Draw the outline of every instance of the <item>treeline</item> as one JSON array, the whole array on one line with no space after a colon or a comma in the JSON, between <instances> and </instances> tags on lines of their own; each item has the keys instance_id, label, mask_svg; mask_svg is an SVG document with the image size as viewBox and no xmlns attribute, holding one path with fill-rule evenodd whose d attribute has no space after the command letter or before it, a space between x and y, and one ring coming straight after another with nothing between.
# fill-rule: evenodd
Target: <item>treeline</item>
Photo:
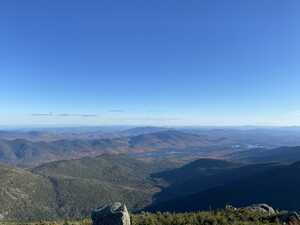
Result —
<instances>
[{"instance_id":1,"label":"treeline","mask_svg":"<svg viewBox=\"0 0 300 225\"><path fill-rule=\"evenodd\" d=\"M256 224L265 225L277 225L282 224L278 221L270 221L268 215L262 213L254 212L249 211L240 209L240 210L225 209L223 210L204 212L182 213L157 213L153 214L147 213L143 213L138 215L132 216L132 225L258 225Z\"/></svg>"},{"instance_id":2,"label":"treeline","mask_svg":"<svg viewBox=\"0 0 300 225\"><path fill-rule=\"evenodd\" d=\"M270 217L264 213L254 212L248 210L240 209L236 210L232 209L226 209L222 210L210 211L204 212L182 213L147 213L135 214L131 215L131 219L132 225L258 225L282 225L279 221L270 220ZM75 221L46 222L26 223L3 223L3 225L90 225L93 223L88 219L83 220Z\"/></svg>"}]
</instances>

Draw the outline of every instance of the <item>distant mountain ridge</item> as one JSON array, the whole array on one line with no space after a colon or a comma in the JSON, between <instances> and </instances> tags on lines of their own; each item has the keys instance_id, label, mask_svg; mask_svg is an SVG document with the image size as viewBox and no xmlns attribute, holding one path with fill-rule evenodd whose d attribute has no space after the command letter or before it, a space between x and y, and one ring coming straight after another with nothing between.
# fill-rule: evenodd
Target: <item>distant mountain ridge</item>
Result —
<instances>
[{"instance_id":1,"label":"distant mountain ridge","mask_svg":"<svg viewBox=\"0 0 300 225\"><path fill-rule=\"evenodd\" d=\"M122 152L123 143L116 140L113 141L109 139L93 140L62 140L50 142L32 142L27 140L21 139L17 139L15 140L0 140L0 161L10 164L19 165L31 166L32 165L37 165L45 162L61 160L62 159L68 159L81 158L79 157L98 155L107 152Z\"/></svg>"},{"instance_id":2,"label":"distant mountain ridge","mask_svg":"<svg viewBox=\"0 0 300 225\"><path fill-rule=\"evenodd\" d=\"M117 132L121 135L126 136L136 136L145 134L149 134L164 131L171 130L170 128L162 127L144 126L146 127L137 127L124 130L125 131Z\"/></svg>"},{"instance_id":3,"label":"distant mountain ridge","mask_svg":"<svg viewBox=\"0 0 300 225\"><path fill-rule=\"evenodd\" d=\"M242 161L250 163L267 162L274 162L291 163L295 161L300 159L300 146L295 146L293 147L282 147L273 149L257 148L252 149L248 151L230 154L227 158L238 161Z\"/></svg>"},{"instance_id":4,"label":"distant mountain ridge","mask_svg":"<svg viewBox=\"0 0 300 225\"><path fill-rule=\"evenodd\" d=\"M159 132L143 134L135 136L123 137L108 139L86 140L76 139L78 140L60 140L48 142L34 142L23 139L9 140L0 140L0 161L16 165L24 165L28 166L37 165L45 162L54 161L65 159L74 159L89 156L96 156L105 153L131 153L160 151L166 149L182 149L196 147L204 147L208 145L213 144L216 140L209 140L204 136L172 130L159 131Z\"/></svg>"},{"instance_id":5,"label":"distant mountain ridge","mask_svg":"<svg viewBox=\"0 0 300 225\"><path fill-rule=\"evenodd\" d=\"M0 162L4 162L9 164L25 166L35 166L47 162L68 159L76 159L88 156L95 156L107 153L129 153L141 158L175 158L179 160L192 160L198 158L213 158L241 161L248 163L259 162L267 162L276 161L288 163L294 162L300 159L300 154L299 147L289 147L271 148L272 145L276 146L280 143L297 143L298 132L294 133L290 130L288 134L293 134L287 141L277 140L286 133L277 130L274 134L269 130L260 130L261 135L256 134L254 130L228 130L224 129L216 130L195 130L173 129L158 127L140 127L123 130L119 130L110 133L94 130L87 132L64 133L64 131L51 134L49 139L47 131L39 131L10 133L10 138L6 139L0 139ZM40 137L46 135L46 141L37 141ZM4 137L10 132L0 132L0 136ZM53 134L64 139L53 140ZM14 135L23 137L25 138L11 139ZM266 147L260 144L266 144ZM35 141L31 141L32 137ZM257 137L258 142L255 141Z\"/></svg>"},{"instance_id":6,"label":"distant mountain ridge","mask_svg":"<svg viewBox=\"0 0 300 225\"><path fill-rule=\"evenodd\" d=\"M98 139L113 138L118 137L120 136L116 133L92 130L92 131L79 132L74 129L74 131L70 130L66 131L62 131L58 132L58 131L36 130L22 131L14 130L10 131L0 130L0 140L8 140L23 139L28 141L37 142L48 142L60 140L71 140L78 139L85 140Z\"/></svg>"}]
</instances>

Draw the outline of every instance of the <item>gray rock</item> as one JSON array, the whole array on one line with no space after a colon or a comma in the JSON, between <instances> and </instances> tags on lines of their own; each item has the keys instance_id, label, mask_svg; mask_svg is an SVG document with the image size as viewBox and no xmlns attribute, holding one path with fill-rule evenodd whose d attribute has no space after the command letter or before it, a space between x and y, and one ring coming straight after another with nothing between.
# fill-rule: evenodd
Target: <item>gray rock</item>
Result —
<instances>
[{"instance_id":1,"label":"gray rock","mask_svg":"<svg viewBox=\"0 0 300 225\"><path fill-rule=\"evenodd\" d=\"M237 208L231 205L226 205L225 209L236 211L237 209Z\"/></svg>"},{"instance_id":2,"label":"gray rock","mask_svg":"<svg viewBox=\"0 0 300 225\"><path fill-rule=\"evenodd\" d=\"M282 214L276 217L280 220L279 221L283 222L283 224L292 225L300 225L300 217L297 212L289 212Z\"/></svg>"},{"instance_id":3,"label":"gray rock","mask_svg":"<svg viewBox=\"0 0 300 225\"><path fill-rule=\"evenodd\" d=\"M118 202L115 203L110 205L106 205L102 207L96 209L92 211L91 217L93 222L93 225L130 225L130 216L127 209L126 205Z\"/></svg>"},{"instance_id":4,"label":"gray rock","mask_svg":"<svg viewBox=\"0 0 300 225\"><path fill-rule=\"evenodd\" d=\"M274 209L270 206L266 204L254 204L245 208L248 210L255 211L256 211L264 213L268 213L270 215L274 215L276 213Z\"/></svg>"}]
</instances>

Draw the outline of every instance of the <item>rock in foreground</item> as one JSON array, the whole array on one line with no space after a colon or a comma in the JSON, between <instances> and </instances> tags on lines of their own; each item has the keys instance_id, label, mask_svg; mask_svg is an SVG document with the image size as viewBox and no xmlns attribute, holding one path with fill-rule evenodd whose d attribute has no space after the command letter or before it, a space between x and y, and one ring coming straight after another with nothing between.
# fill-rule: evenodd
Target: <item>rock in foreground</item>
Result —
<instances>
[{"instance_id":1,"label":"rock in foreground","mask_svg":"<svg viewBox=\"0 0 300 225\"><path fill-rule=\"evenodd\" d=\"M280 219L278 220L283 222L283 224L290 225L300 225L300 217L297 212L289 212L284 214L283 214L277 217L278 219Z\"/></svg>"},{"instance_id":2,"label":"rock in foreground","mask_svg":"<svg viewBox=\"0 0 300 225\"><path fill-rule=\"evenodd\" d=\"M245 208L248 210L255 211L264 213L268 213L270 215L274 215L276 213L274 209L270 206L266 204L254 204Z\"/></svg>"},{"instance_id":3,"label":"rock in foreground","mask_svg":"<svg viewBox=\"0 0 300 225\"><path fill-rule=\"evenodd\" d=\"M126 205L118 202L113 204L104 206L97 209L92 212L91 216L93 223L93 225L130 225L130 216L127 209Z\"/></svg>"}]
</instances>

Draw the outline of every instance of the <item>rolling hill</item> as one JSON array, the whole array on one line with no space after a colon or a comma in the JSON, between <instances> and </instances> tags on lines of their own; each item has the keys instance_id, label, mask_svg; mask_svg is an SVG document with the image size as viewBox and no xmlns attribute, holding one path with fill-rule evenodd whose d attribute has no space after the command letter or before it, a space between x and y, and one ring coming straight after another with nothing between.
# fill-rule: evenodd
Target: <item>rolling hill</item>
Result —
<instances>
[{"instance_id":1,"label":"rolling hill","mask_svg":"<svg viewBox=\"0 0 300 225\"><path fill-rule=\"evenodd\" d=\"M244 176L240 176L235 172L230 175L237 176L237 179L232 180L221 185L186 196L181 197L153 205L147 209L154 211L169 211L180 212L204 210L218 208L222 208L227 204L231 204L238 207L252 204L258 202L263 202L271 205L277 208L283 208L289 210L300 210L300 204L299 190L300 180L299 176L300 170L300 161L291 165L273 165L273 167ZM214 179L218 179L217 175Z\"/></svg>"},{"instance_id":2,"label":"rolling hill","mask_svg":"<svg viewBox=\"0 0 300 225\"><path fill-rule=\"evenodd\" d=\"M167 171L163 171L152 175L152 177L162 179L170 184L166 187L160 192L155 195L156 202L154 204L159 201L164 201L190 195L195 193L226 184L237 180L241 178L249 177L262 172L270 170L279 165L270 163L268 164L261 164L245 165L222 160L208 159L199 159L181 167L171 170Z\"/></svg>"},{"instance_id":3,"label":"rolling hill","mask_svg":"<svg viewBox=\"0 0 300 225\"><path fill-rule=\"evenodd\" d=\"M156 149L177 148L182 148L199 146L206 145L209 141L205 136L201 136L199 135L182 132L174 130L167 130L169 131L164 131L135 136L131 137L129 140L129 146L133 148L147 149L151 150L152 149Z\"/></svg>"},{"instance_id":4,"label":"rolling hill","mask_svg":"<svg viewBox=\"0 0 300 225\"><path fill-rule=\"evenodd\" d=\"M107 139L83 140L80 139L72 140L67 139L47 142L43 141L38 142L34 142L23 139L7 140L0 140L0 162L16 165L29 166L35 166L47 162L60 160L81 158L87 156L96 156L105 153L140 153L157 152L175 150L181 152L189 152L189 156L191 151L199 151L199 148L205 148L209 146L210 151L205 150L205 157L212 153L211 146L223 146L223 142L216 142L216 140L209 140L204 136L172 130L166 130L153 133L148 133L135 136Z\"/></svg>"},{"instance_id":5,"label":"rolling hill","mask_svg":"<svg viewBox=\"0 0 300 225\"><path fill-rule=\"evenodd\" d=\"M38 219L47 218L52 219L56 217L56 212L55 191L49 180L44 178L43 177L21 169L0 165L0 213L1 217L8 218Z\"/></svg>"},{"instance_id":6,"label":"rolling hill","mask_svg":"<svg viewBox=\"0 0 300 225\"><path fill-rule=\"evenodd\" d=\"M6 218L23 219L45 219L76 218L89 215L91 209L103 204L118 201L126 202L130 210L171 211L178 212L204 210L211 208L222 208L227 204L238 206L248 205L255 202L265 202L279 208L294 210L300 208L298 190L300 183L298 176L300 169L300 162L290 165L270 164L258 164L246 165L213 159L200 159L180 167L176 162L165 160L138 160L127 155L117 154L104 154L97 157L85 157L80 159L51 162L29 169L23 169L0 165L0 214Z\"/></svg>"},{"instance_id":7,"label":"rolling hill","mask_svg":"<svg viewBox=\"0 0 300 225\"><path fill-rule=\"evenodd\" d=\"M96 156L106 153L129 153L140 158L162 158L182 160L193 160L197 158L209 158L226 159L230 161L240 161L249 163L277 161L285 163L289 163L300 160L299 147L287 147L290 145L296 144L300 133L298 131L271 129L267 130L261 129L240 130L238 129L201 129L197 130L189 129L172 129L157 127L139 127L130 129L112 131L92 130L82 131L78 130L44 131L0 131L0 161L9 164L28 167L35 166L47 162L70 159L76 159L88 156ZM284 147L277 148L281 143L288 144Z\"/></svg>"},{"instance_id":8,"label":"rolling hill","mask_svg":"<svg viewBox=\"0 0 300 225\"><path fill-rule=\"evenodd\" d=\"M14 140L0 140L0 161L9 164L28 166L37 165L46 162L66 159L81 158L79 157L98 155L107 152L122 152L121 146L125 145L117 140L113 141L109 139L93 140L64 140L49 142L32 142L27 140L21 139Z\"/></svg>"},{"instance_id":9,"label":"rolling hill","mask_svg":"<svg viewBox=\"0 0 300 225\"><path fill-rule=\"evenodd\" d=\"M51 129L43 128L45 129L22 130L0 130L0 140L8 140L23 139L34 142L42 142L40 141L48 142L62 140L73 140L78 139L82 140L105 139L115 138L121 136L116 132L107 131L100 128L86 128L83 127L79 128L60 128L55 129L55 128Z\"/></svg>"},{"instance_id":10,"label":"rolling hill","mask_svg":"<svg viewBox=\"0 0 300 225\"><path fill-rule=\"evenodd\" d=\"M0 214L5 218L21 219L28 220L32 219L36 220L41 218L45 219L66 218L70 217L75 218L89 215L91 209L98 207L103 204L118 201L125 201L131 210L137 210L142 208L151 203L153 194L159 191L158 183L154 181L150 176L151 173L176 167L177 163L162 161L148 162L137 160L124 155L115 155L105 154L94 158L87 157L76 160L67 160L48 163L39 166L29 170L6 166L0 166Z\"/></svg>"}]
</instances>

